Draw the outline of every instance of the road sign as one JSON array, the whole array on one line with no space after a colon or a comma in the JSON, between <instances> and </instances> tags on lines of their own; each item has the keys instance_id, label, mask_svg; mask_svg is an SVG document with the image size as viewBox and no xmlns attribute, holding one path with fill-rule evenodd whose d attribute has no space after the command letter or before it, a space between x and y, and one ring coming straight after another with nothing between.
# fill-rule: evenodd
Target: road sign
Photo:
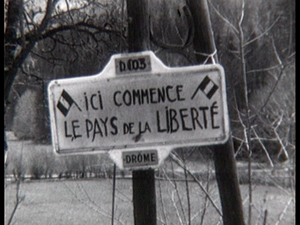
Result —
<instances>
[{"instance_id":1,"label":"road sign","mask_svg":"<svg viewBox=\"0 0 300 225\"><path fill-rule=\"evenodd\" d=\"M168 68L150 50L145 52L113 55L103 71L96 75L76 78L60 79L51 81L48 88L50 117L51 121L52 139L55 152L71 154L73 153L112 152L112 158L119 158L121 167L127 164L123 162L122 151L158 150L157 159L161 159L165 157L160 148L167 152L176 147L199 146L225 143L229 134L229 128L224 71L220 65L205 65ZM133 166L141 165L137 163Z\"/></svg>"}]
</instances>

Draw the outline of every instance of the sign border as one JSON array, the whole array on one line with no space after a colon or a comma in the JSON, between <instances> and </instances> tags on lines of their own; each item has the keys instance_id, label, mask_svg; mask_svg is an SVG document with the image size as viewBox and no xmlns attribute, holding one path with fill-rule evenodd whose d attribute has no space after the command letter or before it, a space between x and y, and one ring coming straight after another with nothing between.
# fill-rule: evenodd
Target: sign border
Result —
<instances>
[{"instance_id":1,"label":"sign border","mask_svg":"<svg viewBox=\"0 0 300 225\"><path fill-rule=\"evenodd\" d=\"M219 64L197 65L181 67L168 67L162 63L160 59L156 57L152 51L144 51L144 52L120 54L116 54L112 56L107 64L99 74L89 76L72 78L68 78L53 80L48 84L48 96L52 136L52 143L55 153L60 154L89 154L105 152L116 150L124 150L128 151L166 148L171 149L183 147L200 146L223 144L228 140L230 131L226 90L225 75L223 67ZM72 82L77 82L81 80L84 82L102 79L114 79L139 76L160 74L161 75L173 73L184 73L184 71L192 72L200 70L204 71L213 71L217 70L220 75L221 93L223 105L224 127L224 135L219 138L209 138L204 141L197 139L185 141L171 141L152 143L141 143L129 145L120 145L96 147L91 147L76 149L71 148L59 149L59 141L57 135L57 121L55 113L56 108L54 102L54 97L51 89L56 85L72 84ZM150 56L151 69L144 72L134 73L116 74L115 60L126 57L140 57L143 56Z\"/></svg>"}]
</instances>

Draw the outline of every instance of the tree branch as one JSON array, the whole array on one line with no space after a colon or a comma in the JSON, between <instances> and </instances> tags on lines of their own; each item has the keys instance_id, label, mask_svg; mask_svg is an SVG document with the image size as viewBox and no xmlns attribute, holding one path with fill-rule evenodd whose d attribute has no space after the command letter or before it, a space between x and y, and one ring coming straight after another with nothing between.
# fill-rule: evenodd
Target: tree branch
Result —
<instances>
[{"instance_id":1,"label":"tree branch","mask_svg":"<svg viewBox=\"0 0 300 225\"><path fill-rule=\"evenodd\" d=\"M91 35L97 34L101 32L117 34L116 35L122 36L121 32L117 30L108 29L84 22L77 22L79 23L68 25L62 25L55 28L49 30L39 35L30 33L25 36L27 41L28 40L39 41L44 39L52 37L56 34L60 32L62 32L70 30L79 30L83 32L85 32ZM92 32L87 29L91 29L96 30L96 32ZM82 28L78 29L80 28L78 27L84 27ZM19 38L18 41L19 43Z\"/></svg>"},{"instance_id":2,"label":"tree branch","mask_svg":"<svg viewBox=\"0 0 300 225\"><path fill-rule=\"evenodd\" d=\"M259 39L260 38L265 35L268 34L268 33L278 21L280 18L280 16L278 16L276 20L272 23L270 27L261 34L259 35L255 38L254 38L243 45L243 47L244 47Z\"/></svg>"},{"instance_id":3,"label":"tree branch","mask_svg":"<svg viewBox=\"0 0 300 225\"><path fill-rule=\"evenodd\" d=\"M20 185L21 181L19 177L16 184L16 196L15 205L13 210L8 221L7 225L10 225L17 209L18 209L19 204L25 199L25 196L22 196L21 198L20 193Z\"/></svg>"},{"instance_id":4,"label":"tree branch","mask_svg":"<svg viewBox=\"0 0 300 225\"><path fill-rule=\"evenodd\" d=\"M252 130L254 134L257 138L257 139L265 153L269 162L270 165L273 169L274 165L270 156L266 148L262 142L260 137L258 135L253 127L251 127Z\"/></svg>"},{"instance_id":5,"label":"tree branch","mask_svg":"<svg viewBox=\"0 0 300 225\"><path fill-rule=\"evenodd\" d=\"M199 186L201 189L205 194L216 210L221 217L222 215L222 213L210 196L209 194L203 186L202 184L195 176L190 170L186 169L183 164L177 156L173 153L171 153L170 156L175 163L179 166L184 169L185 168L189 175L190 175Z\"/></svg>"},{"instance_id":6,"label":"tree branch","mask_svg":"<svg viewBox=\"0 0 300 225\"><path fill-rule=\"evenodd\" d=\"M209 1L212 6L214 10L221 19L231 27L236 34L240 33L239 32L237 28L226 18L222 15L221 14L216 8L212 2L210 1Z\"/></svg>"}]
</instances>

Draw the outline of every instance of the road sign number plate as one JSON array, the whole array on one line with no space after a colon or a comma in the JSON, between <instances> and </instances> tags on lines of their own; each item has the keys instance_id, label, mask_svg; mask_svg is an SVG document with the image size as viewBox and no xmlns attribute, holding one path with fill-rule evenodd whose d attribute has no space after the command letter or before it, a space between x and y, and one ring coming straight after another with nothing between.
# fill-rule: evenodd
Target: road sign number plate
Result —
<instances>
[{"instance_id":1,"label":"road sign number plate","mask_svg":"<svg viewBox=\"0 0 300 225\"><path fill-rule=\"evenodd\" d=\"M144 151L123 151L122 154L123 163L123 167L126 168L131 167L129 168L136 167L147 166L158 165L159 161L158 158L158 154L157 150L146 150Z\"/></svg>"}]
</instances>

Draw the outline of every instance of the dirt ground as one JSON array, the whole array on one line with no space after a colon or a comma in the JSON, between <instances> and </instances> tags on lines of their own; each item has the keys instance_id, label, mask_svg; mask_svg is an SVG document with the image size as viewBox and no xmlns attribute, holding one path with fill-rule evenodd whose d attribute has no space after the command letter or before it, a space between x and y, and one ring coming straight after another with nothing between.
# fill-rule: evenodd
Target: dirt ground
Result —
<instances>
[{"instance_id":1,"label":"dirt ground","mask_svg":"<svg viewBox=\"0 0 300 225\"><path fill-rule=\"evenodd\" d=\"M19 197L24 199L19 205L11 224L66 225L99 224L103 225L111 224L112 200L112 179L92 178L88 179L75 179L61 180L55 179L31 180L27 179L21 183ZM253 197L252 220L252 225L262 225L265 217L268 225L295 225L295 186L284 186L284 183L271 183L275 181L264 169L263 173L258 169L253 167L253 182L252 193ZM156 178L156 185L157 225L166 224L170 225L187 224L188 218L188 198L186 184L179 178L184 178L183 171L167 160L159 170L157 176L163 174L164 179ZM189 191L191 224L202 224L207 225L222 224L220 215L203 192L197 183L190 181L188 185ZM117 179L116 184L114 224L133 224L132 185L131 179ZM198 176L204 187L209 190L209 194L215 205L221 210L218 188L214 177L213 162L205 160L201 163L191 161L187 163L187 168ZM14 157L22 155L25 163L40 152L52 152L51 146L45 145L35 145L29 141L20 141L10 138L8 143L9 147L8 161L10 160L7 172L11 172L12 161ZM11 180L5 180L5 223L6 225L15 204L16 192L16 183ZM244 209L244 217L247 222L249 200L247 180L240 186ZM239 176L241 182L243 178L245 165L238 161ZM170 179L176 174L176 181ZM208 174L211 179L206 179Z\"/></svg>"},{"instance_id":2,"label":"dirt ground","mask_svg":"<svg viewBox=\"0 0 300 225\"><path fill-rule=\"evenodd\" d=\"M89 180L25 181L20 185L20 196L25 198L20 204L13 219L12 224L29 224L33 225L48 224L64 225L69 224L75 225L90 224L111 224L112 194L112 179ZM252 220L253 224L262 224L266 209L267 211L267 224L295 224L295 203L294 196L284 189L281 190L276 187L258 185L253 187L253 216ZM156 180L156 186L157 208L157 224L186 224L187 218L187 199L185 193L185 182L176 182L178 193L174 188L174 183L168 181ZM205 196L195 182L190 182L189 185L191 205L191 212L192 224L199 224L203 220L206 225L216 224L220 224L220 216L212 205L205 200ZM115 206L115 217L114 224L133 224L132 188L130 179L117 179L116 185ZM6 224L14 205L16 189L16 184L11 182L6 184L5 191L5 214ZM220 207L218 192L216 182L210 182L210 194L217 206ZM241 185L241 190L244 203L244 213L246 218L248 202L247 193L247 185ZM205 207L205 214L203 214Z\"/></svg>"}]
</instances>

